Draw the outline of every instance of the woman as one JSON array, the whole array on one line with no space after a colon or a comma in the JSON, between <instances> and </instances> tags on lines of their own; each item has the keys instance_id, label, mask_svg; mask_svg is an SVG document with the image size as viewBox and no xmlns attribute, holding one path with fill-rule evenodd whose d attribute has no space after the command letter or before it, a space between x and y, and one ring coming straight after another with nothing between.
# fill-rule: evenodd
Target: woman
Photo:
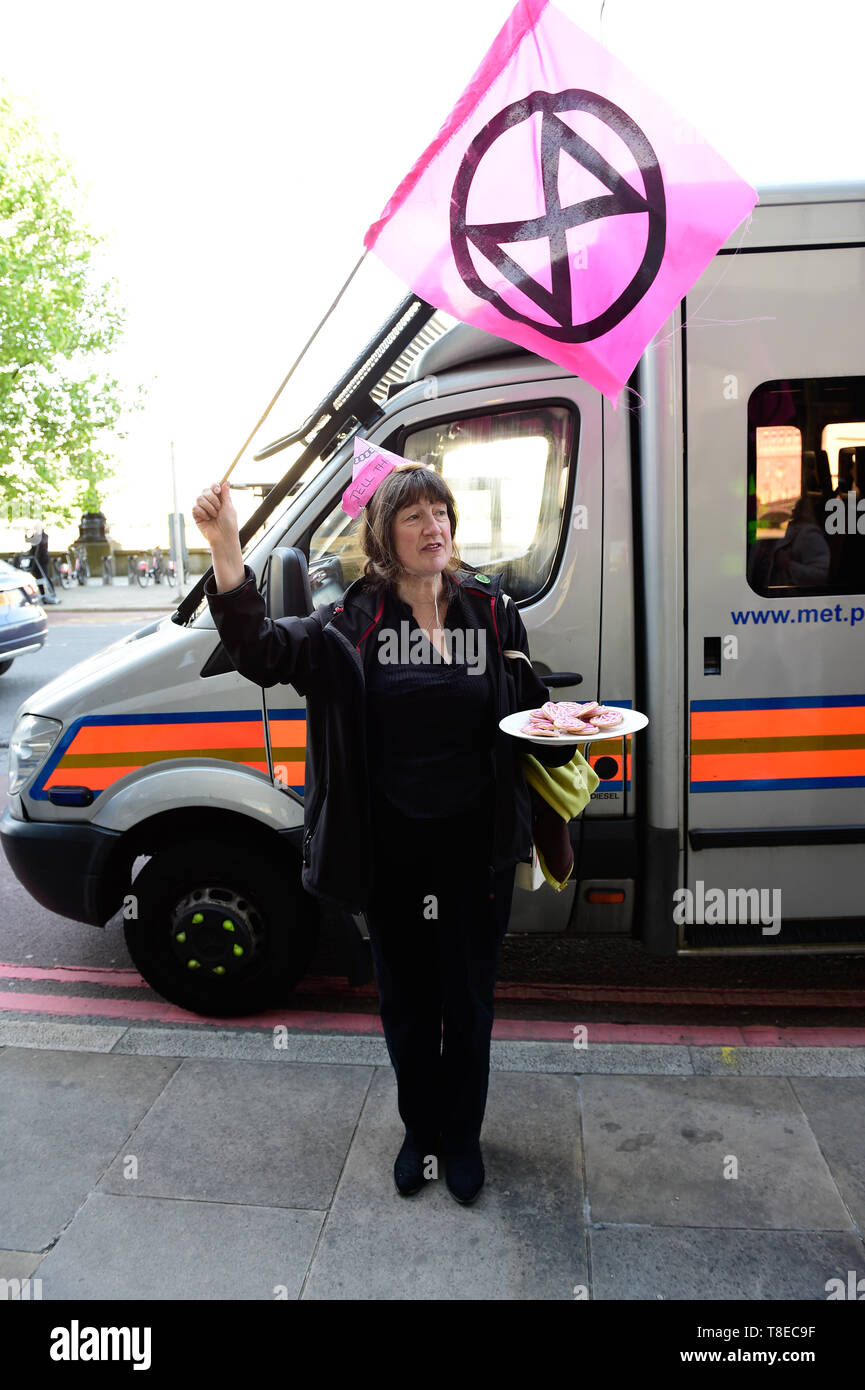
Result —
<instances>
[{"instance_id":1,"label":"woman","mask_svg":"<svg viewBox=\"0 0 865 1390\"><path fill-rule=\"evenodd\" d=\"M441 476L421 464L403 464L387 475L363 508L360 537L367 560L363 574L340 599L305 617L269 621L251 569L243 563L236 515L226 482L203 489L191 513L212 550L213 574L204 589L221 638L239 673L264 686L290 682L308 701L303 887L321 897L366 914L385 1037L397 1079L398 1107L407 1132L393 1169L398 1192L411 1196L422 1188L430 1158L444 1147L447 1186L458 1202L474 1202L485 1180L480 1137L487 1095L495 974L510 911L516 862L531 858L531 805L519 762L520 745L497 727L504 714L541 705L549 694L532 669L524 624L496 578L468 572L455 549L457 519L453 495ZM551 767L567 763L574 749L534 747L532 752Z\"/></svg>"}]
</instances>

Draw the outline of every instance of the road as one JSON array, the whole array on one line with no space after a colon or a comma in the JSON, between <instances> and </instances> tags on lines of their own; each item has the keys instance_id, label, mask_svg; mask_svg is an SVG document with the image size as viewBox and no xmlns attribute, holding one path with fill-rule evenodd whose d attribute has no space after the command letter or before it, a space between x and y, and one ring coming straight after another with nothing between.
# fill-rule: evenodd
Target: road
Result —
<instances>
[{"instance_id":1,"label":"road","mask_svg":"<svg viewBox=\"0 0 865 1390\"><path fill-rule=\"evenodd\" d=\"M861 991L865 1000L865 955L666 958L649 957L640 944L626 937L559 938L509 937L504 944L499 977L505 994L516 981L537 987L507 1005L510 1016L553 1019L578 1016L583 1020L704 1021L719 1018L719 1002L701 1003L702 990L755 990L753 1006L737 1004L723 1008L723 1018L788 1026L804 1024L865 1026L865 1007L844 1008L826 997L807 1009L780 1002L776 991ZM19 884L0 853L0 963L25 968L128 971L132 969L118 916L104 930L58 917L38 906ZM6 805L8 739L17 706L42 685L125 634L152 621L158 614L140 610L130 615L50 611L50 636L42 652L19 659L0 682L0 805ZM322 985L310 987L307 1007L342 1008L334 943L325 939L309 974ZM575 1003L559 992L569 987L576 993L596 986L597 998ZM130 979L120 976L123 998L144 998L150 991L130 991ZM93 993L89 984L64 983L66 994ZM659 998L658 990L682 991L680 1000ZM5 988L40 989L12 978ZM357 1010L358 996L346 996ZM375 1009L374 991L366 1007Z\"/></svg>"},{"instance_id":2,"label":"road","mask_svg":"<svg viewBox=\"0 0 865 1390\"><path fill-rule=\"evenodd\" d=\"M136 611L129 615L74 611L65 614L49 607L46 611L49 623L48 637L41 651L17 658L8 672L0 677L0 745L7 748L13 715L20 703L42 686L60 676L76 663L97 652L129 633L165 615L165 611Z\"/></svg>"},{"instance_id":3,"label":"road","mask_svg":"<svg viewBox=\"0 0 865 1390\"><path fill-rule=\"evenodd\" d=\"M53 915L35 903L13 876L4 856L0 851L0 962L14 962L49 967L76 964L106 967L131 967L120 926L105 931ZM49 634L43 650L16 659L9 671L0 678L0 807L5 807L8 783L8 746L14 712L29 696L76 664L164 613L137 611L131 615L78 612L63 613L48 608Z\"/></svg>"}]
</instances>

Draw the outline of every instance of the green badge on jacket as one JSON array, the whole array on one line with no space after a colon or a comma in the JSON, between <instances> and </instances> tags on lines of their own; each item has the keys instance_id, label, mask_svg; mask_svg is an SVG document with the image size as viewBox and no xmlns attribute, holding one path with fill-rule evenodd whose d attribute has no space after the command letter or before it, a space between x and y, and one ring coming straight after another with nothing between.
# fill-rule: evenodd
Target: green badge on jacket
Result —
<instances>
[{"instance_id":1,"label":"green badge on jacket","mask_svg":"<svg viewBox=\"0 0 865 1390\"><path fill-rule=\"evenodd\" d=\"M490 583L490 578L486 574L476 573L474 577L478 581L482 583Z\"/></svg>"}]
</instances>

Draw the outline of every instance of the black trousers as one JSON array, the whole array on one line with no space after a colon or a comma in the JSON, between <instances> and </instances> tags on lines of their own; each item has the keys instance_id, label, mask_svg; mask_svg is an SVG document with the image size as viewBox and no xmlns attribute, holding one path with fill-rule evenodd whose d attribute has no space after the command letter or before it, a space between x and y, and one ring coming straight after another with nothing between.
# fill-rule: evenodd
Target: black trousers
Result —
<instances>
[{"instance_id":1,"label":"black trousers","mask_svg":"<svg viewBox=\"0 0 865 1390\"><path fill-rule=\"evenodd\" d=\"M490 1041L494 1015L494 985L513 894L515 868L494 874L490 868L493 830L493 804L489 801L473 813L437 820L406 817L384 802L373 807L374 883L366 914L387 1047L396 1074L399 1112L408 1133L425 1152L435 1150L439 1133L447 1152L456 1155L469 1149L480 1137L488 1090Z\"/></svg>"}]
</instances>

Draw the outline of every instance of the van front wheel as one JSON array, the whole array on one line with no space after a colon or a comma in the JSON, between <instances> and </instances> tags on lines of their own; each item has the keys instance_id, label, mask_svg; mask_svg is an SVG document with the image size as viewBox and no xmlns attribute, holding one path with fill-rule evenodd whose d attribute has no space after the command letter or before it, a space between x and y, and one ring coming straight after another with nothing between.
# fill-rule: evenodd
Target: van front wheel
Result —
<instances>
[{"instance_id":1,"label":"van front wheel","mask_svg":"<svg viewBox=\"0 0 865 1390\"><path fill-rule=\"evenodd\" d=\"M281 1001L305 974L318 941L315 906L292 876L292 860L287 857L279 871L260 850L208 840L158 850L132 883L133 909L138 915L124 920L125 941L134 964L150 985L164 998L194 1013L221 1017L253 1014Z\"/></svg>"}]
</instances>

